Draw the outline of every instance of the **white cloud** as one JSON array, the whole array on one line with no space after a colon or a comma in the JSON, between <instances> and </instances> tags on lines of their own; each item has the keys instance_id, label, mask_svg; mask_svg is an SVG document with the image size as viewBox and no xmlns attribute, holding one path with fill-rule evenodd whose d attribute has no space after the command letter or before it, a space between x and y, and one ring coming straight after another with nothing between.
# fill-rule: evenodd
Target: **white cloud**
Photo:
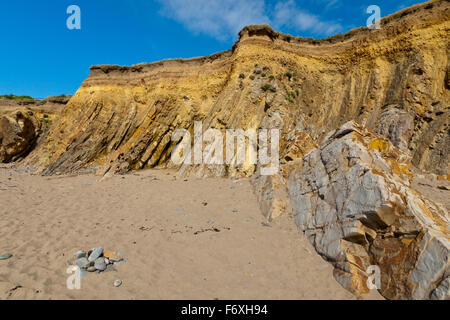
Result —
<instances>
[{"instance_id":1,"label":"white cloud","mask_svg":"<svg viewBox=\"0 0 450 320\"><path fill-rule=\"evenodd\" d=\"M314 33L329 35L334 33L342 29L341 25L333 22L323 21L317 16L309 13L301 9L297 8L296 4L293 0L289 0L285 2L278 2L275 7L273 23L275 27L287 26L300 31L310 31Z\"/></svg>"},{"instance_id":2,"label":"white cloud","mask_svg":"<svg viewBox=\"0 0 450 320\"><path fill-rule=\"evenodd\" d=\"M236 35L245 25L269 23L270 19L265 14L265 4L264 0L252 0L254 1L241 0L159 0L163 7L161 13L183 24L185 27L194 32L206 34L212 36L221 40L225 40Z\"/></svg>"},{"instance_id":3,"label":"white cloud","mask_svg":"<svg viewBox=\"0 0 450 320\"><path fill-rule=\"evenodd\" d=\"M330 9L333 8L333 9L341 6L341 4L340 0L324 0L327 2L326 9Z\"/></svg>"},{"instance_id":4,"label":"white cloud","mask_svg":"<svg viewBox=\"0 0 450 320\"><path fill-rule=\"evenodd\" d=\"M246 25L267 23L272 25L276 28L287 27L299 31L310 31L317 34L329 35L343 29L339 24L331 22L323 21L317 16L309 13L303 9L299 9L293 0L280 0L270 9L263 0L157 0L162 4L161 14L181 23L188 29L196 33L200 33L212 36L220 40L226 40L236 36L239 31ZM335 5L339 0L327 0L328 5Z\"/></svg>"}]
</instances>

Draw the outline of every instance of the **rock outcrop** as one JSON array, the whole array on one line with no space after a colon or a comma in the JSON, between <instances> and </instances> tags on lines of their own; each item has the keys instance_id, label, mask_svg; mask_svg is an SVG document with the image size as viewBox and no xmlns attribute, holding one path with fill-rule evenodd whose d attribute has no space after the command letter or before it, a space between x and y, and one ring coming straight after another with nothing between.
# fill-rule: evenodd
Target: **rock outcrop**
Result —
<instances>
[{"instance_id":1,"label":"rock outcrop","mask_svg":"<svg viewBox=\"0 0 450 320\"><path fill-rule=\"evenodd\" d=\"M270 221L284 214L292 212L291 203L287 187L287 179L293 170L301 164L303 156L313 149L317 146L309 135L300 130L293 130L287 136L287 138L281 146L280 163L280 168L278 173L271 175L261 175L259 166L251 179L254 191L260 205L261 213Z\"/></svg>"},{"instance_id":2,"label":"rock outcrop","mask_svg":"<svg viewBox=\"0 0 450 320\"><path fill-rule=\"evenodd\" d=\"M0 96L0 163L5 162L12 162L22 158L30 152L33 148L38 146L45 138L53 123L58 119L70 97L65 95L54 97L49 97L42 100L37 100L30 97L18 97L11 94L6 96Z\"/></svg>"},{"instance_id":3,"label":"rock outcrop","mask_svg":"<svg viewBox=\"0 0 450 320\"><path fill-rule=\"evenodd\" d=\"M448 174L450 94L448 87L448 51L450 19L449 1L431 1L407 9L383 19L380 30L358 28L346 34L320 40L297 38L275 32L268 26L253 26L244 28L232 50L202 58L170 60L127 67L113 66L93 66L89 76L69 102L62 116L41 147L29 157L29 163L40 167L38 173L46 174L65 173L92 167L99 168L98 173L122 173L132 169L168 165L171 151L177 143L170 140L174 129L187 129L192 133L194 120L202 121L204 128L228 129L239 128L245 130L259 128L266 115L278 113L284 122L281 140L285 141L292 130L302 130L318 144L326 133L353 119L392 138L395 144L409 153L415 166L441 175ZM232 165L221 170L224 175L252 175L255 168L245 165L243 173Z\"/></svg>"},{"instance_id":4,"label":"rock outcrop","mask_svg":"<svg viewBox=\"0 0 450 320\"><path fill-rule=\"evenodd\" d=\"M8 115L0 116L0 163L5 163L14 161L23 156L32 148L38 136L41 125L37 118L33 114L32 112L22 111L17 111Z\"/></svg>"},{"instance_id":5,"label":"rock outcrop","mask_svg":"<svg viewBox=\"0 0 450 320\"><path fill-rule=\"evenodd\" d=\"M319 147L310 151L289 178L288 188L297 225L303 230L320 255L335 266L334 275L338 282L356 294L367 293L368 266L375 265L381 269L381 294L390 299L430 299L432 294L437 297L442 297L446 287L444 279L450 275L450 221L447 211L411 188L409 180L411 173L409 169L410 157L392 144L389 140L351 121L326 136Z\"/></svg>"}]
</instances>

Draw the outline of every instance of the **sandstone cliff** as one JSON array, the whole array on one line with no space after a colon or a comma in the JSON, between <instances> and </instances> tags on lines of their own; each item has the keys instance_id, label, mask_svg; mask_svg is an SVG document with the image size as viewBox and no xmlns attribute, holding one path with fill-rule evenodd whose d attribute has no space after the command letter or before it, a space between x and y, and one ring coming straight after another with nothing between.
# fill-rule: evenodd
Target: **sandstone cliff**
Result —
<instances>
[{"instance_id":1,"label":"sandstone cliff","mask_svg":"<svg viewBox=\"0 0 450 320\"><path fill-rule=\"evenodd\" d=\"M179 167L181 174L235 176L250 176L263 213L269 220L287 212L293 212L297 222L321 255L335 266L335 277L345 287L357 294L365 293L366 268L373 263L382 269L382 293L386 298L407 299L448 298L449 254L449 219L447 209L411 189L409 164L448 179L450 100L449 72L450 3L440 0L415 6L383 19L380 30L356 29L347 34L320 40L297 38L275 32L268 26L251 26L243 29L232 50L201 58L170 60L127 67L113 66L93 66L88 78L69 102L43 142L21 164L36 166L36 173L47 175L92 170L103 176L157 166ZM171 152L178 142L171 139L175 129L186 129L193 133L195 121L202 121L203 128L236 129L280 128L280 172L271 176L258 175L260 167L247 162L238 166L235 161L226 166L175 166L170 160Z\"/></svg>"},{"instance_id":2,"label":"sandstone cliff","mask_svg":"<svg viewBox=\"0 0 450 320\"><path fill-rule=\"evenodd\" d=\"M310 135L315 142L320 142L326 133L352 119L389 137L395 145L409 153L416 167L441 174L448 174L449 136L449 38L449 1L431 1L408 9L383 19L381 30L356 29L347 34L318 41L292 37L275 32L269 26L254 26L244 28L232 50L202 58L169 60L130 67L108 66L93 66L88 78L70 101L62 116L42 146L27 161L40 167L39 172L46 174L70 172L93 165L102 169L98 173L119 172L166 164L175 143L171 143L171 133L178 128L192 129L194 120L202 120L204 128L259 128L265 118L274 116L281 118L282 142L294 130L300 130ZM251 175L255 168L249 165L238 168L228 168L225 174ZM290 148L285 143L281 148Z\"/></svg>"}]
</instances>

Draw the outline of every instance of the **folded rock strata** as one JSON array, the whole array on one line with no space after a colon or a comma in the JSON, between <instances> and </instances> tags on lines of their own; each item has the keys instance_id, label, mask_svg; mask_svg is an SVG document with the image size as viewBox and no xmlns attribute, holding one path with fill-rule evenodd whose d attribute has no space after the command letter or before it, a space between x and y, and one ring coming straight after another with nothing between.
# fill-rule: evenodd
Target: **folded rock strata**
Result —
<instances>
[{"instance_id":1,"label":"folded rock strata","mask_svg":"<svg viewBox=\"0 0 450 320\"><path fill-rule=\"evenodd\" d=\"M449 276L450 222L447 211L411 188L409 180L411 176L409 169L410 157L382 136L351 121L326 136L318 148L311 151L304 157L302 162L291 174L288 181L288 187L296 222L322 257L334 265L334 275L337 281L356 294L367 293L368 266L375 265L381 269L381 294L390 299L430 299L432 294L441 297L446 286L440 283Z\"/></svg>"},{"instance_id":2,"label":"folded rock strata","mask_svg":"<svg viewBox=\"0 0 450 320\"><path fill-rule=\"evenodd\" d=\"M66 173L88 168L98 168L98 174L127 172L132 169L170 165L170 153L178 141L171 141L171 136L175 129L188 129L192 134L194 120L202 121L204 129L259 129L267 115L278 113L284 123L280 141L286 141L288 134L294 130L302 130L318 144L326 133L353 119L391 138L396 145L409 153L415 166L441 175L448 174L448 160L450 141L448 132L450 96L448 84L448 52L450 13L448 1L431 1L407 9L383 19L381 30L358 28L346 34L320 40L297 38L275 32L267 25L246 27L239 34L239 39L231 50L200 58L171 60L139 64L131 67L109 66L92 66L90 74L70 101L44 143L27 158L28 164L39 167L38 173L47 174ZM241 167L233 165L220 169L219 174L252 176L256 168L247 163Z\"/></svg>"}]
</instances>

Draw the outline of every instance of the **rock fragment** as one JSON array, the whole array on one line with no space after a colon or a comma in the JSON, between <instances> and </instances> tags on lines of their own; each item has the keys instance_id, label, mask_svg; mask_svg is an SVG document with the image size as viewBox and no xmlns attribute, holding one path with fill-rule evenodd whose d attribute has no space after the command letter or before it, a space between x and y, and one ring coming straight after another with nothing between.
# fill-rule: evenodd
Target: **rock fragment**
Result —
<instances>
[{"instance_id":1,"label":"rock fragment","mask_svg":"<svg viewBox=\"0 0 450 320\"><path fill-rule=\"evenodd\" d=\"M5 255L0 255L0 260L7 260L9 259L14 255L10 254L3 254Z\"/></svg>"},{"instance_id":2,"label":"rock fragment","mask_svg":"<svg viewBox=\"0 0 450 320\"><path fill-rule=\"evenodd\" d=\"M107 265L105 262L105 259L102 257L95 259L95 264L94 266L97 270L102 271L104 271L106 269Z\"/></svg>"},{"instance_id":3,"label":"rock fragment","mask_svg":"<svg viewBox=\"0 0 450 320\"><path fill-rule=\"evenodd\" d=\"M94 261L100 257L101 257L103 253L103 249L102 247L98 247L98 248L93 249L92 253L89 256L88 260L90 261Z\"/></svg>"},{"instance_id":4,"label":"rock fragment","mask_svg":"<svg viewBox=\"0 0 450 320\"><path fill-rule=\"evenodd\" d=\"M88 272L93 272L97 271L96 267L94 266L89 266L87 269Z\"/></svg>"},{"instance_id":5,"label":"rock fragment","mask_svg":"<svg viewBox=\"0 0 450 320\"><path fill-rule=\"evenodd\" d=\"M431 297L431 300L450 300L450 277L448 277L444 279L432 293Z\"/></svg>"},{"instance_id":6,"label":"rock fragment","mask_svg":"<svg viewBox=\"0 0 450 320\"><path fill-rule=\"evenodd\" d=\"M80 258L75 261L75 265L76 265L81 269L87 269L89 267L90 263L85 257L81 257L83 258Z\"/></svg>"},{"instance_id":7,"label":"rock fragment","mask_svg":"<svg viewBox=\"0 0 450 320\"><path fill-rule=\"evenodd\" d=\"M109 261L113 263L122 261L125 258L119 253L117 254L112 255L109 257Z\"/></svg>"}]
</instances>

